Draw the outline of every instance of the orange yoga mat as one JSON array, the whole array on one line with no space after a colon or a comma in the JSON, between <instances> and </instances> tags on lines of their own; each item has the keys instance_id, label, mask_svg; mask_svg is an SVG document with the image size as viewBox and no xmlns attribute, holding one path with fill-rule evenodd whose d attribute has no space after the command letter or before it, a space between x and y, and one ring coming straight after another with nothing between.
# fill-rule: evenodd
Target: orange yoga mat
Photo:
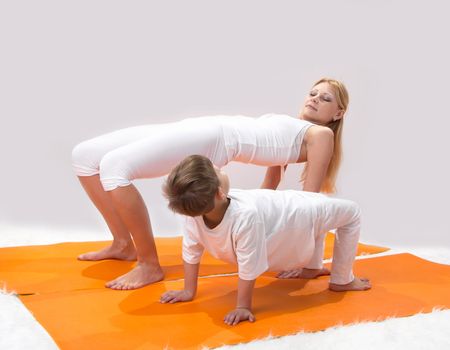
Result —
<instances>
[{"instance_id":1,"label":"orange yoga mat","mask_svg":"<svg viewBox=\"0 0 450 350\"><path fill-rule=\"evenodd\" d=\"M302 331L316 331L340 324L347 324L360 321L377 321L390 317L401 317L423 312L429 312L435 307L450 308L450 266L432 263L409 254L399 254L355 261L355 274L370 278L373 287L370 291L336 293L328 290L328 276L312 280L278 280L264 275L257 279L253 300L254 312L257 319L255 323L245 322L233 327L225 325L222 321L225 314L235 307L237 276L200 278L197 298L192 302L173 304L159 304L159 297L165 290L182 288L183 281L167 281L132 291L114 291L106 289L55 293L20 297L23 302L47 330L62 350L95 348L102 349L199 349L203 346L215 347L225 344L234 344L271 336L282 336Z\"/></svg>"},{"instance_id":2,"label":"orange yoga mat","mask_svg":"<svg viewBox=\"0 0 450 350\"><path fill-rule=\"evenodd\" d=\"M60 291L82 290L104 287L105 282L113 279L129 271L135 262L108 260L91 262L83 261L77 261L76 257L82 253L101 249L110 243L106 242L86 242L68 243L40 246L30 246L6 248L0 248L0 288L3 283L7 290L23 294L44 293ZM183 265L181 255L181 236L171 238L155 238L161 264L165 272L165 280L179 279L183 277ZM236 266L224 263L205 253L201 263L200 276L231 273L236 272ZM385 248L360 244L358 248L358 254L371 254L388 250ZM331 257L334 235L330 233L326 239L326 248L325 257Z\"/></svg>"}]
</instances>

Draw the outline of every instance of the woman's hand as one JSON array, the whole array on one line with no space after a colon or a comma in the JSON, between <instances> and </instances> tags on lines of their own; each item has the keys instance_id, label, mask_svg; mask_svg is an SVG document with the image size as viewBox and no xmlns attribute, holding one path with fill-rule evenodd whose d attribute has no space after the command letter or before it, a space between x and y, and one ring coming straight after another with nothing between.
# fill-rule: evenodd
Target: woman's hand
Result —
<instances>
[{"instance_id":1,"label":"woman's hand","mask_svg":"<svg viewBox=\"0 0 450 350\"><path fill-rule=\"evenodd\" d=\"M179 302L191 301L193 299L194 293L190 291L184 289L182 290L174 290L165 292L160 298L160 302L163 303L171 303L171 304Z\"/></svg>"},{"instance_id":2,"label":"woman's hand","mask_svg":"<svg viewBox=\"0 0 450 350\"><path fill-rule=\"evenodd\" d=\"M251 322L255 322L255 317L252 312L248 309L244 308L238 308L228 313L224 318L224 323L228 324L233 326L238 324L240 322L247 320Z\"/></svg>"}]
</instances>

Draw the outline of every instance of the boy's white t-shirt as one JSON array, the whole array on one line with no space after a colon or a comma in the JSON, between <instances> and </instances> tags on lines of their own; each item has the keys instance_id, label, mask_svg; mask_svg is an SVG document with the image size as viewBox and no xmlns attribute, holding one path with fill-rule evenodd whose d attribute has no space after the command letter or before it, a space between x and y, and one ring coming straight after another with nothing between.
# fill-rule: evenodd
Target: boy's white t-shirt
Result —
<instances>
[{"instance_id":1,"label":"boy's white t-shirt","mask_svg":"<svg viewBox=\"0 0 450 350\"><path fill-rule=\"evenodd\" d=\"M279 271L302 267L308 263L312 256L315 244L315 223L319 207L326 197L322 194L289 190L285 191L278 191L261 189L253 190L244 190L232 189L229 193L230 203L221 223L213 229L208 228L205 224L202 216L192 217L186 217L183 239L183 260L191 264L199 263L205 248L215 258L238 265L239 277L244 280L253 280L267 270L274 271Z\"/></svg>"}]
</instances>

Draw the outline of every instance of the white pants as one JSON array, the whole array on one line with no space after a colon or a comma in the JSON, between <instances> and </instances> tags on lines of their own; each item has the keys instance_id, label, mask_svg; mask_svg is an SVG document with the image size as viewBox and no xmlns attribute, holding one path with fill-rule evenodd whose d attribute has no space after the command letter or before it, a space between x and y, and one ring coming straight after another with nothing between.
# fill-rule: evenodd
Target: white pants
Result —
<instances>
[{"instance_id":1,"label":"white pants","mask_svg":"<svg viewBox=\"0 0 450 350\"><path fill-rule=\"evenodd\" d=\"M206 156L216 165L220 167L228 163L228 155L221 128L217 125L204 125L177 122L165 124L147 125L128 128L109 133L80 143L72 151L72 164L77 175L84 176L100 175L100 180L105 191L111 191L118 187L128 186L133 179L154 178L168 174L171 170L175 166L187 156L195 154Z\"/></svg>"},{"instance_id":2,"label":"white pants","mask_svg":"<svg viewBox=\"0 0 450 350\"><path fill-rule=\"evenodd\" d=\"M354 278L352 270L353 263L356 255L360 232L360 220L361 212L359 206L354 202L347 200L331 198L326 198L328 199L317 205L318 213L318 219L315 231L315 247L313 255L309 263L305 267L311 269L319 269L323 267L324 242L326 234L329 230L336 229L330 282L336 284L346 284L352 282Z\"/></svg>"}]
</instances>

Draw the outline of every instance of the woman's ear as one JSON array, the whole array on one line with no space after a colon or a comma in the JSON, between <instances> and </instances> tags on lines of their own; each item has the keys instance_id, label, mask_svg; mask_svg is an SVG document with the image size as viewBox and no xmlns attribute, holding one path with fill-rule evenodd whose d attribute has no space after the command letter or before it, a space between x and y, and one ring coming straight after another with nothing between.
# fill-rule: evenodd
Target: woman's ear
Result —
<instances>
[{"instance_id":1,"label":"woman's ear","mask_svg":"<svg viewBox=\"0 0 450 350\"><path fill-rule=\"evenodd\" d=\"M344 110L340 109L342 110L339 110L337 114L336 114L334 118L333 116L333 121L336 121L342 118L344 114Z\"/></svg>"}]
</instances>

